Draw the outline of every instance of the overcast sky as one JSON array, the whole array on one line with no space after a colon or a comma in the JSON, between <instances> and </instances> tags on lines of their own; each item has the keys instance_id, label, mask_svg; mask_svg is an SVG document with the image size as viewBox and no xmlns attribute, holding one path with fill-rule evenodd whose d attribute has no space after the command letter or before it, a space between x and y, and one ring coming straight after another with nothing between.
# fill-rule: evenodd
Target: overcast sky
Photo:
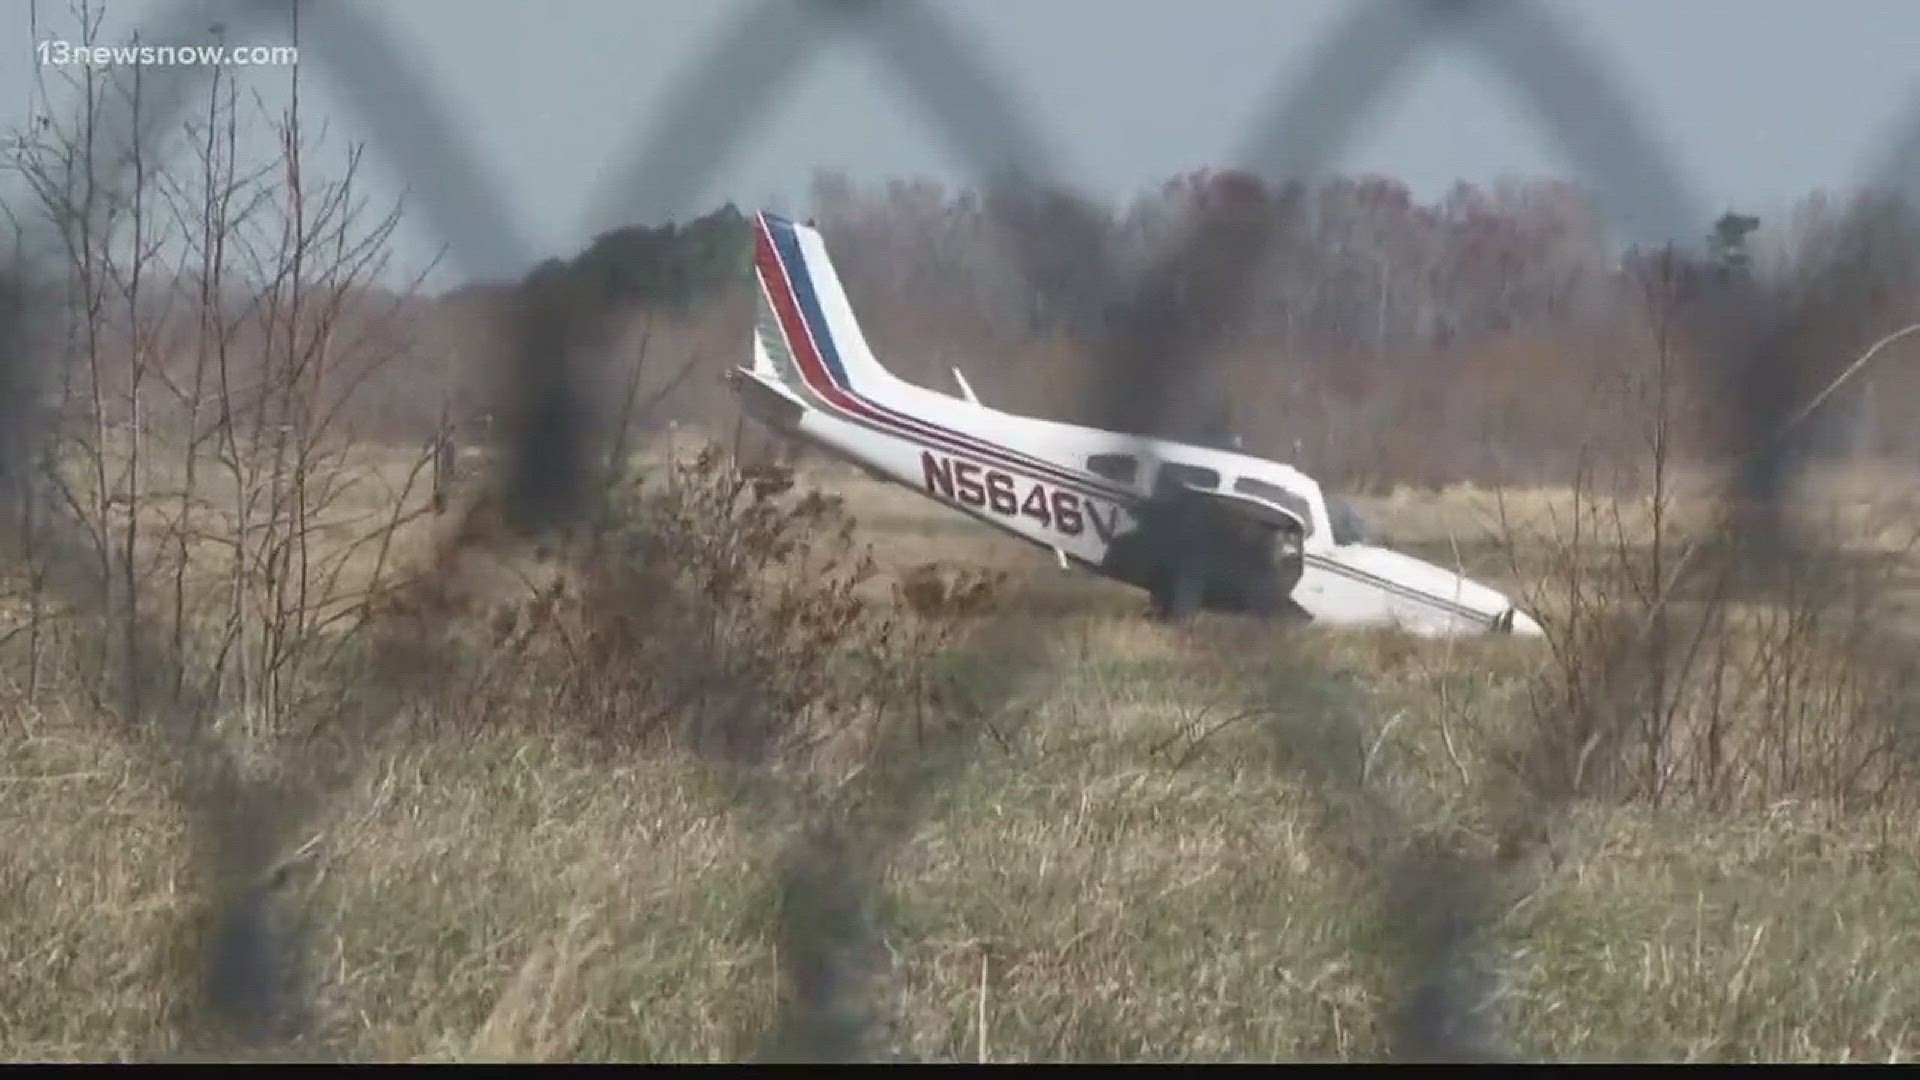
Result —
<instances>
[{"instance_id":1,"label":"overcast sky","mask_svg":"<svg viewBox=\"0 0 1920 1080\"><path fill-rule=\"evenodd\" d=\"M1652 132L1685 171L1709 213L1732 207L1768 215L1814 187L1844 187L1857 178L1919 87L1920 3L1905 0L1588 0L1553 4L1629 87ZM363 5L388 27L417 79L464 125L483 169L491 170L534 255L570 254L608 224L591 213L599 183L682 74L757 0L409 0ZM1228 162L1248 127L1347 6L1335 0L943 0L948 12L1031 116L1071 179L1099 193L1122 197L1186 169ZM856 38L836 43L807 65L699 201L800 208L815 168L841 168L861 179L913 175L964 180L967 171ZM1519 100L1461 49L1434 49L1381 105L1340 166L1397 175L1429 198L1456 181L1568 173ZM21 123L36 63L28 16L37 18L42 39L73 36L67 0L0 0L0 54L22 61L0 63L0 119L10 129ZM301 87L307 115L326 115L335 141L363 136L369 128L309 50ZM116 41L166 5L160 0L105 0L105 40ZM400 259L418 265L441 241L417 214L401 237ZM285 33L251 27L228 34L233 44L285 41ZM391 199L403 189L398 171L382 167L372 196ZM255 74L270 95L287 80L281 70Z\"/></svg>"}]
</instances>

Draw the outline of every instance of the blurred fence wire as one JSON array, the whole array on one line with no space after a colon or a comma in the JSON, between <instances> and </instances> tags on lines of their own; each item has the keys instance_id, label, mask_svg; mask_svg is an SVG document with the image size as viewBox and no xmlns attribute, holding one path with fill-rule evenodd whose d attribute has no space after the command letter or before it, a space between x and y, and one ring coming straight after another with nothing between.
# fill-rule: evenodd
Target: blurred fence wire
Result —
<instances>
[{"instance_id":1,"label":"blurred fence wire","mask_svg":"<svg viewBox=\"0 0 1920 1080\"><path fill-rule=\"evenodd\" d=\"M1500 76L1591 186L1612 224L1631 237L1686 236L1703 218L1685 177L1650 134L1632 93L1547 5L1496 0L1382 0L1350 5L1294 82L1276 88L1236 162L1265 177L1307 177L1335 161L1383 93L1432 48L1466 49ZM952 17L919 0L774 0L752 6L696 59L615 156L595 212L616 220L640 197L652 208L687 211L821 50L847 42L872 51L932 126L983 179L1055 191L1067 180L1022 106ZM151 632L128 649L125 714L165 734L182 792L200 812L202 848L226 883L208 957L207 1005L262 1046L284 1045L301 1033L301 942L273 912L269 880L303 801L243 774L213 735L191 671ZM933 790L967 761L977 725L881 779L864 817L828 814L800 832L781 870L785 899L778 934L787 989L764 1046L771 1058L850 1059L876 1052L876 1023L865 1002L876 943L870 910L884 864ZM463 116L407 58L376 4L342 0L297 10L302 64L323 71L352 108L372 147L407 184L411 205L467 267L532 266L531 247L511 201L480 161ZM1379 901L1405 935L1392 1035L1396 1054L1423 1059L1498 1058L1509 1051L1491 1008L1495 988L1484 946L1489 868L1464 853L1386 842ZM1113 300L1102 377L1088 387L1093 413L1142 435L1179 427L1171 403L1214 351L1207 346L1254 299L1247 288L1271 238L1255 229L1227 239L1199 230L1131 283L1107 274ZM521 313L511 370L510 448L498 479L511 517L536 532L565 526L591 509L580 364L606 330L607 311L568 308L566 333L556 332L557 314L533 304ZM1737 504L1749 554L1791 545L1778 511L1789 490L1792 439L1780 436L1800 384L1790 343L1810 311L1785 309L1741 352L1722 357L1722 394L1738 422L1730 439L1743 450ZM59 525L63 518L32 484L38 386L53 373L34 367L26 286L36 266L61 259L58 236L30 230L0 310L0 459L13 507ZM228 33L287 25L289 0L216 0L162 5L140 38L184 44L208 41L216 23ZM1229 285L1199 316L1171 321L1153 301L1166 267L1189 266L1203 255ZM147 91L159 107L104 116L106 128L169 124L206 69L156 68ZM405 704L416 652L400 650L366 693L361 720L375 725ZM1350 786L1346 825L1390 839L1407 828L1353 780L1329 771L1315 782ZM108 584L78 556L58 564L57 582L72 601L99 606ZM973 645L1011 656L1046 654L1019 645L1037 631L1012 621L983 628ZM1920 110L1881 167L1903 189L1920 151ZM1031 271L1036 290L1050 279L1015 229L1006 238ZM1084 258L1103 265L1107 254L1090 247ZM134 182L124 168L107 186Z\"/></svg>"}]
</instances>

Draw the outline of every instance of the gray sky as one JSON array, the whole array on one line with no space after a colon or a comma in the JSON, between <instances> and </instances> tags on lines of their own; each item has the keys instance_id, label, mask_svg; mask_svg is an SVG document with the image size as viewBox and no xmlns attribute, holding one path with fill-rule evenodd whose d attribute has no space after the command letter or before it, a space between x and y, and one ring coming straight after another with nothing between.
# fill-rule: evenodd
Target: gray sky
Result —
<instances>
[{"instance_id":1,"label":"gray sky","mask_svg":"<svg viewBox=\"0 0 1920 1080\"><path fill-rule=\"evenodd\" d=\"M1816 187L1845 187L1859 176L1919 85L1912 44L1920 39L1920 5L1907 0L1588 0L1555 4L1627 83L1649 126L1691 178L1709 213L1731 206L1767 215ZM1123 197L1185 169L1228 162L1247 127L1345 7L1334 0L1045 0L947 0L940 4L969 34L1054 146L1071 179L1099 193ZM410 0L363 5L385 21L418 75L463 124L539 256L571 253L608 223L590 216L598 184L673 82L753 0L550 0L546 3ZM960 181L967 173L855 38L820 53L699 203L800 206L815 167L843 168L859 179L918 174ZM1430 198L1456 180L1567 173L1518 100L1460 49L1434 49L1378 110L1341 166L1396 175ZM0 54L28 60L0 65L0 125L18 126L34 70L28 7L36 3L43 37L71 36L66 0L6 0L0 11ZM316 63L302 71L304 106L328 119L334 140L358 137L365 129ZM107 41L115 41L163 4L157 0L106 0ZM441 243L416 215L400 239L401 264L419 266ZM389 200L401 193L400 176L382 166L370 195ZM252 31L228 37L234 43L285 41L283 35ZM266 73L263 89L273 95L286 80L283 69Z\"/></svg>"}]
</instances>

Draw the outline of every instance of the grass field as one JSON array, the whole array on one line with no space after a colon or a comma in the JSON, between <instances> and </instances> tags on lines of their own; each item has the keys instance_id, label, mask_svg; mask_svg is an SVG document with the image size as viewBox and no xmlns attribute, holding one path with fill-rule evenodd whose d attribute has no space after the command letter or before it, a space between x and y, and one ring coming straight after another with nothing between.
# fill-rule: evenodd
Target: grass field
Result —
<instances>
[{"instance_id":1,"label":"grass field","mask_svg":"<svg viewBox=\"0 0 1920 1080\"><path fill-rule=\"evenodd\" d=\"M1145 622L1142 595L1055 567L1047 557L902 493L832 474L888 578L928 560L999 567L1011 576L999 599L1033 679L977 662L963 676L1005 705L891 852L878 893L877 1052L940 1060L1350 1059L1383 1056L1408 973L1397 952L1404 909L1380 903L1383 861L1410 844L1443 844L1479 860L1489 890L1488 951L1501 977L1494 1008L1520 1057L1580 1060L1909 1060L1920 978L1907 962L1920 930L1920 819L1904 799L1856 807L1788 797L1728 807L1597 800L1536 807L1503 783L1497 749L1529 722L1524 690L1548 663L1545 645L1501 640L1422 641L1387 632L1257 631L1215 619L1179 629ZM798 822L751 808L712 765L681 750L603 755L557 734L470 727L383 742L292 847L282 885L303 925L316 1016L300 1055L384 1059L729 1059L755 1052L781 994L774 873ZM0 738L1 1053L8 1059L152 1058L191 1055L206 881L191 826L139 749L75 699L15 703ZM1505 586L1519 586L1488 536L1489 495L1461 490L1363 501L1387 540ZM1539 827L1537 844L1509 845L1518 819Z\"/></svg>"}]
</instances>

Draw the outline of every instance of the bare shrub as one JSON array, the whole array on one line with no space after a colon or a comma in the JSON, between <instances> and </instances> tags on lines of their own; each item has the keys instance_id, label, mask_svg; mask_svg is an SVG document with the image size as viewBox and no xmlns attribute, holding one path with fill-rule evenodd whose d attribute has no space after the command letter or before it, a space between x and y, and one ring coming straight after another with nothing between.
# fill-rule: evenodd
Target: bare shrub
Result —
<instances>
[{"instance_id":1,"label":"bare shrub","mask_svg":"<svg viewBox=\"0 0 1920 1080\"><path fill-rule=\"evenodd\" d=\"M1549 658L1527 688L1527 729L1496 754L1527 787L1544 798L1590 797L1723 806L1801 798L1849 803L1882 802L1906 790L1912 767L1900 752L1912 689L1885 647L1896 623L1887 600L1915 537L1887 551L1885 523L1849 526L1827 521L1817 551L1845 552L1864 536L1879 541L1878 552L1820 557L1779 567L1773 590L1745 599L1734 589L1738 549L1757 538L1731 535L1726 522L1706 512L1716 503L1710 490L1689 490L1672 434L1686 416L1687 389L1676 374L1671 314L1672 281L1656 270L1646 285L1653 335L1647 354L1601 384L1595 407L1621 432L1643 438L1623 451L1583 453L1567 498L1525 522L1499 500L1500 541L1517 573L1532 579L1524 598L1541 616ZM1519 569L1522 551L1542 563L1530 576Z\"/></svg>"},{"instance_id":2,"label":"bare shrub","mask_svg":"<svg viewBox=\"0 0 1920 1080\"><path fill-rule=\"evenodd\" d=\"M568 729L611 747L678 746L734 764L767 764L802 757L843 735L860 744L906 703L921 704L931 671L926 662L948 641L956 620L942 612L907 613L872 597L875 561L855 540L855 523L838 497L796 488L791 471L776 465L743 465L725 450L712 445L619 486L620 509L602 529L580 536L556 556L562 570L491 614L495 672L508 671L530 691L511 706L562 719Z\"/></svg>"},{"instance_id":3,"label":"bare shrub","mask_svg":"<svg viewBox=\"0 0 1920 1080\"><path fill-rule=\"evenodd\" d=\"M370 215L360 190L361 148L324 161L301 119L297 71L290 79L291 103L283 112L247 111L248 87L218 69L179 125L145 123L159 106L138 67L65 75L81 106L72 122L51 119L11 147L4 167L24 180L28 195L19 208L58 238L65 257L47 284L60 323L45 358L61 377L46 389L51 432L36 474L52 506L29 505L27 527L54 513L75 528L86 570L106 603L87 618L105 625L83 634L44 585L44 551L27 535L25 687L34 699L51 673L72 681L100 707L111 670L140 668L137 627L172 658L168 683L141 690L178 697L188 667L201 670L227 724L250 735L274 736L340 707L357 674L336 667L386 578L396 534L414 515L429 458L383 460L353 423L366 388L403 352L405 295L379 286L399 210ZM84 3L75 10L82 40L94 41L100 14ZM270 135L272 149L252 160L240 150L249 135ZM122 190L109 166L124 159L131 175ZM105 119L116 107L131 116L123 132ZM66 655L50 657L47 643L58 639Z\"/></svg>"},{"instance_id":4,"label":"bare shrub","mask_svg":"<svg viewBox=\"0 0 1920 1080\"><path fill-rule=\"evenodd\" d=\"M921 564L907 571L895 586L894 593L900 601L918 615L936 618L974 618L993 610L1006 579L1005 572L989 572L970 567L936 563Z\"/></svg>"}]
</instances>

